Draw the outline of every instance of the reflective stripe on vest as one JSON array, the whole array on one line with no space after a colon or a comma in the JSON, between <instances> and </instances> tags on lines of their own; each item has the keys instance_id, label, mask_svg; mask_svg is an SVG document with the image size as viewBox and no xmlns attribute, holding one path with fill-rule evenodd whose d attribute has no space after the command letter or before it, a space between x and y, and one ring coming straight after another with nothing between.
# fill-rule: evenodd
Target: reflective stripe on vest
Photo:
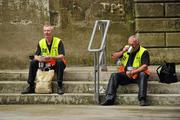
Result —
<instances>
[{"instance_id":1,"label":"reflective stripe on vest","mask_svg":"<svg viewBox=\"0 0 180 120\"><path fill-rule=\"evenodd\" d=\"M46 39L44 38L39 41L39 45L41 50L41 55L44 56L52 56L53 57L58 55L58 46L60 42L60 39L56 37L53 37L53 41L50 52L49 51L48 47L47 46Z\"/></svg>"}]
</instances>

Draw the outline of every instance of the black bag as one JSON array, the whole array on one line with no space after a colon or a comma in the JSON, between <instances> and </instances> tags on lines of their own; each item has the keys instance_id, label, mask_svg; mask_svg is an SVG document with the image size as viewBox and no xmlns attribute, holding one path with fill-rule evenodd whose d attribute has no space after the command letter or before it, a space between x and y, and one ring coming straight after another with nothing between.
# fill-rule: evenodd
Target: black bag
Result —
<instances>
[{"instance_id":1,"label":"black bag","mask_svg":"<svg viewBox=\"0 0 180 120\"><path fill-rule=\"evenodd\" d=\"M157 71L158 76L160 80L159 82L164 83L172 83L177 82L177 78L176 73L175 63L169 63L165 62L164 64L159 66L156 71Z\"/></svg>"}]
</instances>

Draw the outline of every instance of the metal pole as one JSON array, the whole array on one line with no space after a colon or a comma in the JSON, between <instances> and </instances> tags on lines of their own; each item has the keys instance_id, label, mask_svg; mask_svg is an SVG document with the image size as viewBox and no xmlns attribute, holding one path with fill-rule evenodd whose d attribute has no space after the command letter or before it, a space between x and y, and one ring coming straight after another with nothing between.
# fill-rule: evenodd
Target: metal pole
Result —
<instances>
[{"instance_id":1,"label":"metal pole","mask_svg":"<svg viewBox=\"0 0 180 120\"><path fill-rule=\"evenodd\" d=\"M99 66L100 68L99 62L97 62L97 73L96 86L96 101L98 105L100 103L99 96L99 83L100 77ZM97 56L97 61L100 61L99 60L99 51L97 54L98 58Z\"/></svg>"},{"instance_id":2,"label":"metal pole","mask_svg":"<svg viewBox=\"0 0 180 120\"><path fill-rule=\"evenodd\" d=\"M101 66L101 71L107 71L106 57L106 39L105 37L104 48L101 52L103 52ZM102 39L105 33L105 29L106 23L102 22L104 23L101 23L102 27Z\"/></svg>"},{"instance_id":3,"label":"metal pole","mask_svg":"<svg viewBox=\"0 0 180 120\"><path fill-rule=\"evenodd\" d=\"M96 102L96 73L97 69L96 71L97 58L96 52L94 52L94 99Z\"/></svg>"},{"instance_id":4,"label":"metal pole","mask_svg":"<svg viewBox=\"0 0 180 120\"><path fill-rule=\"evenodd\" d=\"M102 71L107 71L106 56L106 37L108 29L110 22L109 20L96 20L93 30L90 40L88 47L88 51L93 52L94 52L94 101L95 99L96 103L99 103L100 101L100 94L99 90L100 80L100 66ZM101 29L102 29L101 33L102 37L101 45L100 48L96 49L91 48L92 44L96 31L98 25L100 25Z\"/></svg>"}]
</instances>

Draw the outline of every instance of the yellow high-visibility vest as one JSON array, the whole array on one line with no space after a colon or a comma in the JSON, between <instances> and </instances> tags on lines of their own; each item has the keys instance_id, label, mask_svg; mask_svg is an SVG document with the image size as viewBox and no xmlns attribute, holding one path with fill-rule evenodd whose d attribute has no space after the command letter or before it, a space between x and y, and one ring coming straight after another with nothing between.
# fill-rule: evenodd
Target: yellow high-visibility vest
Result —
<instances>
[{"instance_id":1,"label":"yellow high-visibility vest","mask_svg":"<svg viewBox=\"0 0 180 120\"><path fill-rule=\"evenodd\" d=\"M58 55L58 46L60 42L60 39L56 37L53 37L53 41L50 52L47 46L46 39L44 38L39 41L39 45L41 50L41 55L44 56L49 56L53 57Z\"/></svg>"},{"instance_id":2,"label":"yellow high-visibility vest","mask_svg":"<svg viewBox=\"0 0 180 120\"><path fill-rule=\"evenodd\" d=\"M135 68L137 68L141 66L141 58L145 50L146 52L146 49L141 46L140 45L140 50L137 52L135 57L133 63L132 67ZM129 54L128 56L127 52L125 52L120 60L121 61L121 65L125 67L127 64L129 58Z\"/></svg>"}]
</instances>

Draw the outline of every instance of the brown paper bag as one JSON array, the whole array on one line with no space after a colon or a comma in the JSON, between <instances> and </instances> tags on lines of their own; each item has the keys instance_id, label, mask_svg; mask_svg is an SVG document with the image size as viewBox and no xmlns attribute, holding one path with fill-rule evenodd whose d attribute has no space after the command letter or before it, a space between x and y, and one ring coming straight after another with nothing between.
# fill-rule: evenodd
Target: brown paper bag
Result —
<instances>
[{"instance_id":1,"label":"brown paper bag","mask_svg":"<svg viewBox=\"0 0 180 120\"><path fill-rule=\"evenodd\" d=\"M36 82L35 93L41 93L45 94L52 93L52 80L54 76L54 70L45 71L39 70L41 69L38 69L36 77Z\"/></svg>"}]
</instances>

